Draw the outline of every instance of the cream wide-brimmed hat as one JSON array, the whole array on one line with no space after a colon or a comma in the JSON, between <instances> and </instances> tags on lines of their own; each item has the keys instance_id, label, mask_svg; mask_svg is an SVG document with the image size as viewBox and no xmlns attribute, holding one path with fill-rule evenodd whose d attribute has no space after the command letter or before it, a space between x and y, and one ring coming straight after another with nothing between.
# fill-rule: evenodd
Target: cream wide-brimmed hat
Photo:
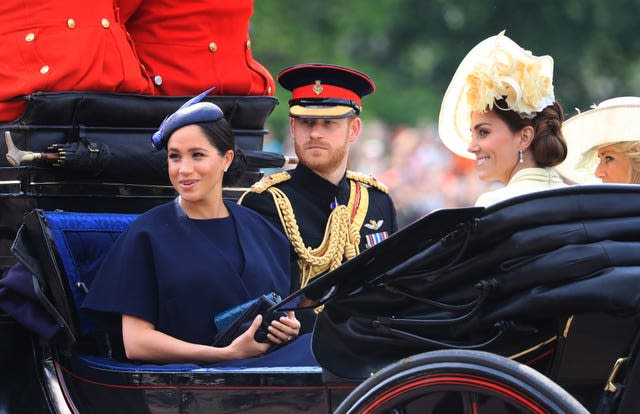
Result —
<instances>
[{"instance_id":1,"label":"cream wide-brimmed hat","mask_svg":"<svg viewBox=\"0 0 640 414\"><path fill-rule=\"evenodd\" d=\"M562 176L574 182L583 184L601 182L594 174L599 162L598 157L598 149L617 142L640 141L640 97L625 96L606 100L588 111L580 113L570 118L563 123L562 132L568 147L568 153L566 158L562 163L555 167Z\"/></svg>"},{"instance_id":2,"label":"cream wide-brimmed hat","mask_svg":"<svg viewBox=\"0 0 640 414\"><path fill-rule=\"evenodd\" d=\"M439 135L444 144L456 154L466 158L476 158L467 149L471 139L470 123L472 111L484 112L494 107L495 100L505 98L508 108L500 109L516 111L522 118L532 118L540 111L554 102L553 79L553 59L549 56L536 57L530 51L526 51L502 33L484 40L470 50L458 67L447 89L442 102L439 118Z\"/></svg>"}]
</instances>

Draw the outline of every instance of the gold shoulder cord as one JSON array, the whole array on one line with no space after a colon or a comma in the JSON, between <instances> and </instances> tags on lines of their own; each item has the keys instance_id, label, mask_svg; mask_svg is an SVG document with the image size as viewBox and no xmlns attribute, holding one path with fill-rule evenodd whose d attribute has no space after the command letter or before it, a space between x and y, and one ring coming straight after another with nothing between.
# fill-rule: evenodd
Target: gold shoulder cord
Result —
<instances>
[{"instance_id":1,"label":"gold shoulder cord","mask_svg":"<svg viewBox=\"0 0 640 414\"><path fill-rule=\"evenodd\" d=\"M289 200L281 190L275 187L271 187L267 190L272 196L282 224L286 234L298 256L298 263L300 270L300 278L301 287L305 287L314 277L339 266L344 259L350 259L359 254L360 230L368 209L369 199L367 189L356 182L350 181L350 197L348 205L337 206L329 216L325 229L323 240L319 246L315 248L305 246L299 231L299 227Z\"/></svg>"},{"instance_id":2,"label":"gold shoulder cord","mask_svg":"<svg viewBox=\"0 0 640 414\"><path fill-rule=\"evenodd\" d=\"M277 173L262 177L260 180L253 184L249 190L247 191L238 199L237 204L241 204L245 196L249 193L262 193L267 190L272 186L288 180L292 177L288 172L279 172Z\"/></svg>"},{"instance_id":3,"label":"gold shoulder cord","mask_svg":"<svg viewBox=\"0 0 640 414\"><path fill-rule=\"evenodd\" d=\"M370 176L348 171L347 176L350 183L350 197L347 205L341 205L336 207L329 216L322 241L318 247L314 248L305 246L299 228L292 206L286 194L275 185L291 178L290 174L283 172L264 177L253 185L250 190L239 199L238 203L241 204L244 197L248 192L262 193L266 191L271 194L283 228L298 257L301 287L305 287L313 278L340 265L344 259L350 259L359 254L360 230L368 210L369 198L367 186L374 187L386 193L386 187Z\"/></svg>"},{"instance_id":4,"label":"gold shoulder cord","mask_svg":"<svg viewBox=\"0 0 640 414\"><path fill-rule=\"evenodd\" d=\"M382 183L372 176L370 175L352 171L347 171L346 175L348 179L362 183L375 188L384 193L388 193L388 187Z\"/></svg>"}]
</instances>

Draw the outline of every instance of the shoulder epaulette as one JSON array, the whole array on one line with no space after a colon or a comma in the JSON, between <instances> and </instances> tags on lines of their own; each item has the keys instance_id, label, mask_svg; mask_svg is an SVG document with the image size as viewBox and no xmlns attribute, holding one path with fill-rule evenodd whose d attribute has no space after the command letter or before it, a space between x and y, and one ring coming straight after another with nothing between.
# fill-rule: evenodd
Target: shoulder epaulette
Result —
<instances>
[{"instance_id":1,"label":"shoulder epaulette","mask_svg":"<svg viewBox=\"0 0 640 414\"><path fill-rule=\"evenodd\" d=\"M261 193L265 191L272 186L276 185L282 182L289 180L292 176L287 172L280 172L265 176L258 181L252 185L249 191L257 193Z\"/></svg>"},{"instance_id":2,"label":"shoulder epaulette","mask_svg":"<svg viewBox=\"0 0 640 414\"><path fill-rule=\"evenodd\" d=\"M346 176L349 180L357 181L375 188L384 193L388 193L388 187L369 174L366 174L353 171L347 171Z\"/></svg>"}]
</instances>

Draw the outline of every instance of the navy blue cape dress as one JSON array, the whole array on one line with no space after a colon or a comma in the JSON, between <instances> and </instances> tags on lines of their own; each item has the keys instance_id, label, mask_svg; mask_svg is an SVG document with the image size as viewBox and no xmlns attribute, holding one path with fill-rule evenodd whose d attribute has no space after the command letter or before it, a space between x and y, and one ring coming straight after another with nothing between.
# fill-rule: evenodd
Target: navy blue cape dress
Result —
<instances>
[{"instance_id":1,"label":"navy blue cape dress","mask_svg":"<svg viewBox=\"0 0 640 414\"><path fill-rule=\"evenodd\" d=\"M237 241L230 234L208 234L198 220L189 219L175 201L154 208L139 216L113 245L97 274L82 307L104 321L111 320L111 329L121 330L120 314L136 316L153 324L157 330L184 341L201 344L211 344L217 332L213 315L272 291L284 297L288 294L290 286L289 252L288 241L282 233L255 212L229 201L225 201L235 225ZM230 258L225 243L231 242L239 244L242 256ZM238 257L245 265L239 270Z\"/></svg>"}]
</instances>

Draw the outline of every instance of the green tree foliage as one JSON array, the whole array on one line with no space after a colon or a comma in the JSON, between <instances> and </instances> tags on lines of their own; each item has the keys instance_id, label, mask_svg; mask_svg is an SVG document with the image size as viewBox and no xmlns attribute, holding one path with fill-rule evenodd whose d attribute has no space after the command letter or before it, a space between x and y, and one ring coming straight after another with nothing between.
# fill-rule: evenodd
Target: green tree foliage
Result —
<instances>
[{"instance_id":1,"label":"green tree foliage","mask_svg":"<svg viewBox=\"0 0 640 414\"><path fill-rule=\"evenodd\" d=\"M441 99L458 64L470 49L480 41L505 29L508 36L537 55L550 54L555 60L554 81L557 99L561 102L568 116L575 114L574 107L585 111L592 104L613 96L640 95L640 43L635 39L640 17L640 0L495 0L491 1L453 0L318 0L312 1L256 0L252 25L252 38L255 56L275 75L286 66L306 62L324 62L341 64L360 69L371 75L377 83L377 92L365 100L365 117L378 118L392 125L416 125L437 120ZM284 108L278 108L270 120L277 130L284 131L287 116ZM286 105L288 94L280 88L277 92L282 107Z\"/></svg>"}]
</instances>

